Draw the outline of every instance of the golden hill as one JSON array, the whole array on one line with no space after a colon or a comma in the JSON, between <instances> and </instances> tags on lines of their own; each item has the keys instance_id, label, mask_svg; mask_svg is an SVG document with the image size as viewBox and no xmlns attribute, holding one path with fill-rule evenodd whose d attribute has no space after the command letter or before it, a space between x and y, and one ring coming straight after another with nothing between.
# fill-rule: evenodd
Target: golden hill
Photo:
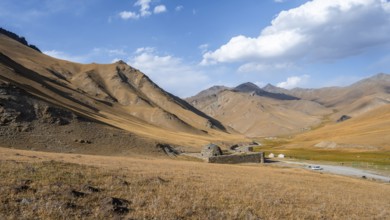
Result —
<instances>
[{"instance_id":1,"label":"golden hill","mask_svg":"<svg viewBox=\"0 0 390 220\"><path fill-rule=\"evenodd\" d=\"M288 95L277 93L269 93L263 92L259 89L254 88L254 90L247 90L237 91L237 89L232 89L214 90L208 92L204 91L198 95L187 99L192 104L197 108L212 116L240 132L250 137L268 136L283 135L302 132L309 129L313 126L319 125L322 121L323 116L331 113L332 111L315 102L304 100L300 100ZM235 88L244 88L241 85Z\"/></svg>"},{"instance_id":2,"label":"golden hill","mask_svg":"<svg viewBox=\"0 0 390 220\"><path fill-rule=\"evenodd\" d=\"M151 81L146 75L122 62L111 64L80 64L57 59L48 56L30 48L12 39L0 34L0 81L8 86L12 85L22 90L32 97L60 108L92 121L105 124L131 132L134 136L172 144L188 146L197 146L211 142L244 140L244 138L232 129L224 126L218 121L208 116L177 97L166 92ZM7 103L9 97L1 101Z\"/></svg>"},{"instance_id":3,"label":"golden hill","mask_svg":"<svg viewBox=\"0 0 390 220\"><path fill-rule=\"evenodd\" d=\"M390 105L387 105L380 107L343 122L328 124L318 129L302 134L298 135L292 139L292 144L289 146L298 147L313 147L320 149L351 150L390 150Z\"/></svg>"}]
</instances>

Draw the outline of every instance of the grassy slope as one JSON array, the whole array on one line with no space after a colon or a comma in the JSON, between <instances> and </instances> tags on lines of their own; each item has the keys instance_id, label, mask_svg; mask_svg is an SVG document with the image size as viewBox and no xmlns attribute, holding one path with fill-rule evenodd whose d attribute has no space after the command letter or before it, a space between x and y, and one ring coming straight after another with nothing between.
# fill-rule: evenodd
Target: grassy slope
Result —
<instances>
[{"instance_id":1,"label":"grassy slope","mask_svg":"<svg viewBox=\"0 0 390 220\"><path fill-rule=\"evenodd\" d=\"M5 58L1 61L8 64L0 64L0 80L11 82L31 94L50 103L63 107L85 117L105 123L131 132L142 137L150 138L154 140L186 146L197 147L213 142L228 142L247 141L244 137L234 132L227 133L205 127L197 128L194 122L202 121L206 124L205 119L189 111L181 109L176 105L170 106L170 108L177 108L173 113L180 113L179 117L192 122L196 128L188 130L188 126L180 126L175 124L168 128L149 123L129 113L129 109L133 109L133 113L141 115L146 112L145 108L134 106L124 107L121 105L114 103L112 107L98 100L99 97L92 96L78 90L83 87L76 83L83 80L76 77L73 82L58 79L49 71L54 70L71 74L84 73L90 71L108 73L116 72L117 64L108 64L104 65L92 64L79 64L53 58L43 54L39 53L0 34L0 51L13 60L11 61ZM165 125L171 123L163 120L167 119L163 115L153 120L162 120L161 124ZM170 104L165 99L161 101L166 107ZM133 95L129 92L123 91L128 95ZM201 131L203 129L207 131L207 134ZM20 66L14 63L14 61L22 65ZM8 67L7 65L13 66L13 69ZM161 94L157 98L161 98Z\"/></svg>"},{"instance_id":2,"label":"grassy slope","mask_svg":"<svg viewBox=\"0 0 390 220\"><path fill-rule=\"evenodd\" d=\"M299 134L293 137L281 137L274 139L263 139L259 140L263 145L255 150L267 152L266 154L272 153L277 154L282 153L293 158L307 160L326 161L350 163L362 167L373 166L373 168L388 169L390 164L390 106L387 105L341 123L330 122L327 118L325 123L312 130L305 133ZM334 142L342 145L334 149L313 147L323 141Z\"/></svg>"},{"instance_id":3,"label":"grassy slope","mask_svg":"<svg viewBox=\"0 0 390 220\"><path fill-rule=\"evenodd\" d=\"M381 150L390 151L390 105L386 105L375 109L360 116L341 123L332 123L315 130L297 136L291 141L299 145L306 147L316 144L322 141L333 141L337 143L350 144L381 147Z\"/></svg>"},{"instance_id":4,"label":"grassy slope","mask_svg":"<svg viewBox=\"0 0 390 220\"><path fill-rule=\"evenodd\" d=\"M66 217L91 219L112 217L117 215L107 202L107 198L116 197L130 201L124 206L129 210L121 215L128 218L187 219L253 219L257 218L268 219L360 219L364 218L384 219L390 215L390 184L385 184L289 168L284 169L271 167L255 166L221 165L161 159L141 158L128 158L46 153L0 148L0 191L0 218L62 218ZM18 192L15 187L21 186L26 179L31 180L26 190ZM85 190L85 183L102 190L99 192L89 192ZM83 197L75 197L70 194L71 190L88 193Z\"/></svg>"},{"instance_id":5,"label":"grassy slope","mask_svg":"<svg viewBox=\"0 0 390 220\"><path fill-rule=\"evenodd\" d=\"M215 96L202 97L198 100L190 99L187 100L192 101L193 105L206 113L231 126L238 131L250 137L267 136L271 136L295 133L301 132L305 128L317 125L321 122L322 116L330 113L330 110L326 109L322 106L316 103L304 100L292 101L282 101L259 96L253 96L249 94L229 91L224 91Z\"/></svg>"}]
</instances>

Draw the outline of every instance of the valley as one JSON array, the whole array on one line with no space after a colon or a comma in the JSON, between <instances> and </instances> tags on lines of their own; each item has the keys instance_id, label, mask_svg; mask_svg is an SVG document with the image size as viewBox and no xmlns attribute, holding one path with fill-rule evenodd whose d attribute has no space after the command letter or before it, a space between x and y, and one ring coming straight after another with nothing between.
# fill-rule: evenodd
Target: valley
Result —
<instances>
[{"instance_id":1,"label":"valley","mask_svg":"<svg viewBox=\"0 0 390 220\"><path fill-rule=\"evenodd\" d=\"M287 89L268 84L261 88L250 81L233 87L213 86L191 97L183 99L166 91L144 73L121 60L106 64L89 63L81 64L48 56L19 36L1 29L0 38L0 219L262 219L386 219L390 214L390 194L388 178L390 171L390 75L383 73L373 75L347 86L309 89L297 88ZM324 167L323 171L314 171L306 168L316 163ZM283 154L283 160L270 155ZM251 163L244 159L253 156ZM225 156L230 158L217 161Z\"/></svg>"},{"instance_id":2,"label":"valley","mask_svg":"<svg viewBox=\"0 0 390 220\"><path fill-rule=\"evenodd\" d=\"M390 83L390 74L378 74L372 77L365 79L346 87L315 89L296 89L288 90L269 85L262 89L254 84L246 83L234 88L220 87L213 87L187 99L189 103L262 144L257 150L269 152L271 151L282 152L291 157L306 159L337 161L354 161L371 162L385 165L389 165L390 135L390 111L389 106L390 94L388 90ZM359 153L372 156L359 156ZM337 93L341 95L328 95Z\"/></svg>"}]
</instances>

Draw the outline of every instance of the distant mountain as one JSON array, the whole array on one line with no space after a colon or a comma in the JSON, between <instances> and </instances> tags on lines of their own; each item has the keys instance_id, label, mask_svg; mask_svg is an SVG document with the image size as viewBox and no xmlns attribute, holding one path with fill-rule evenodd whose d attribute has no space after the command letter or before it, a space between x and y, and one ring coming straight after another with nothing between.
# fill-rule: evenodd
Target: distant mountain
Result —
<instances>
[{"instance_id":1,"label":"distant mountain","mask_svg":"<svg viewBox=\"0 0 390 220\"><path fill-rule=\"evenodd\" d=\"M390 75L388 74L381 73L359 81L349 86L343 87L331 87L316 89L302 89L298 88L289 90L288 94L307 100L314 101L336 111L337 113L333 115L332 119L336 119L344 115L357 116L364 113L381 106L389 104L390 100Z\"/></svg>"},{"instance_id":2,"label":"distant mountain","mask_svg":"<svg viewBox=\"0 0 390 220\"><path fill-rule=\"evenodd\" d=\"M42 121L39 104L35 105L33 100L41 100L43 108L58 109L58 112L68 112L70 119L54 118L54 122L67 120L77 127L77 120L73 120L76 116L91 121L119 128L129 132L129 137L136 139L145 139L162 143L169 143L187 146L201 146L212 141L244 140L243 137L217 120L205 114L183 100L165 91L149 79L145 74L121 61L113 64L80 64L53 58L27 47L27 43L20 42L8 37L8 35L0 34L0 82L5 95L0 98L0 118L5 124L3 133L10 134L2 137L3 145L8 137L11 144L13 136L21 136L15 127L27 125L31 125L26 131L38 131ZM11 97L9 88L16 88L26 98L20 99L17 94ZM33 106L34 111L28 117L21 106ZM60 122L57 128L70 129ZM14 98L18 102L14 104L10 103Z\"/></svg>"},{"instance_id":3,"label":"distant mountain","mask_svg":"<svg viewBox=\"0 0 390 220\"><path fill-rule=\"evenodd\" d=\"M245 82L247 83L243 83L237 86L233 89L235 91L248 93L252 92L259 91L259 93L263 92L256 84L249 82Z\"/></svg>"},{"instance_id":4,"label":"distant mountain","mask_svg":"<svg viewBox=\"0 0 390 220\"><path fill-rule=\"evenodd\" d=\"M346 87L332 87L316 89L305 89L297 88L290 90L277 87L269 84L261 89L256 85L250 82L244 83L232 89L224 87L213 87L187 99L187 101L199 109L216 118L240 132L250 136L270 136L297 133L308 130L324 121L329 122L335 122L345 114L353 118L371 111L385 105L390 104L390 75L382 73L355 83Z\"/></svg>"},{"instance_id":5,"label":"distant mountain","mask_svg":"<svg viewBox=\"0 0 390 220\"><path fill-rule=\"evenodd\" d=\"M379 73L373 76L365 79L363 79L355 83L348 87L355 88L369 88L372 90L379 91L387 93L390 93L390 74L383 73Z\"/></svg>"},{"instance_id":6,"label":"distant mountain","mask_svg":"<svg viewBox=\"0 0 390 220\"><path fill-rule=\"evenodd\" d=\"M330 114L331 111L317 103L299 99L295 97L281 93L271 93L259 88L257 85L248 82L231 89L224 87L212 87L199 93L198 95L185 99L197 108L211 116L216 118L236 130L248 136L254 137L259 136L271 136L285 134L297 133L321 122L323 115Z\"/></svg>"},{"instance_id":7,"label":"distant mountain","mask_svg":"<svg viewBox=\"0 0 390 220\"><path fill-rule=\"evenodd\" d=\"M337 103L343 103L347 102L354 101L365 96L380 94L390 94L390 75L388 74L381 73L371 77L361 80L349 86L343 87L329 87L317 89L308 89L296 88L291 90L287 90L288 94L291 94L306 100L314 100L328 106L337 106Z\"/></svg>"},{"instance_id":8,"label":"distant mountain","mask_svg":"<svg viewBox=\"0 0 390 220\"><path fill-rule=\"evenodd\" d=\"M272 93L281 93L288 94L290 93L289 90L278 87L271 84L268 84L262 88L265 91Z\"/></svg>"},{"instance_id":9,"label":"distant mountain","mask_svg":"<svg viewBox=\"0 0 390 220\"><path fill-rule=\"evenodd\" d=\"M209 88L200 92L194 96L192 97L187 98L186 100L191 102L191 100L200 99L210 96L215 96L219 93L226 90L230 90L230 88L225 86L213 86Z\"/></svg>"},{"instance_id":10,"label":"distant mountain","mask_svg":"<svg viewBox=\"0 0 390 220\"><path fill-rule=\"evenodd\" d=\"M282 93L277 93L269 92L260 88L256 85L250 82L248 82L239 85L232 90L235 91L247 93L251 93L254 95L266 97L274 99L283 100L298 100L299 98L293 96Z\"/></svg>"}]
</instances>

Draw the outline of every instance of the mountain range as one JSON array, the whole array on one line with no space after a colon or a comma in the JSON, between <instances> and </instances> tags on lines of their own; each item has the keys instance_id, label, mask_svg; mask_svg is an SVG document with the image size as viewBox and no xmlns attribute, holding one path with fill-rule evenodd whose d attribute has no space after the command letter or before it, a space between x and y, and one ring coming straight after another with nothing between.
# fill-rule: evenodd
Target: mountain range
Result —
<instances>
[{"instance_id":1,"label":"mountain range","mask_svg":"<svg viewBox=\"0 0 390 220\"><path fill-rule=\"evenodd\" d=\"M250 137L265 137L297 135L296 143L312 139L309 146L313 146L321 140L333 140L340 142L352 143L356 145L373 144L379 146L389 146L390 140L390 117L383 117L388 114L390 101L390 74L381 73L345 87L334 87L315 89L307 89L297 88L289 90L277 87L269 84L262 88L250 82L244 83L232 88L221 86L215 86L203 91L196 95L185 99L192 105L238 131ZM338 130L342 134L339 138L327 129L334 131ZM354 129L359 123L359 129ZM361 135L366 138L356 138ZM351 118L350 122L343 121ZM347 138L344 136L352 136Z\"/></svg>"},{"instance_id":2,"label":"mountain range","mask_svg":"<svg viewBox=\"0 0 390 220\"><path fill-rule=\"evenodd\" d=\"M236 143L246 143L254 139L281 136L290 138L293 146L298 146L328 148L336 145L348 148L383 149L390 148L390 75L382 73L345 87L332 87L316 89L307 89L297 88L289 90L277 87L269 84L262 88L250 82L244 83L233 88L222 86L214 86L193 96L183 100L163 90L142 72L121 61L110 64L80 64L54 58L41 53L38 48L17 35L2 29L0 33L0 134L3 146L52 151L111 154L126 154L152 152L160 150L155 147L166 143L185 149L197 149L201 146L213 142L226 147Z\"/></svg>"}]
</instances>

